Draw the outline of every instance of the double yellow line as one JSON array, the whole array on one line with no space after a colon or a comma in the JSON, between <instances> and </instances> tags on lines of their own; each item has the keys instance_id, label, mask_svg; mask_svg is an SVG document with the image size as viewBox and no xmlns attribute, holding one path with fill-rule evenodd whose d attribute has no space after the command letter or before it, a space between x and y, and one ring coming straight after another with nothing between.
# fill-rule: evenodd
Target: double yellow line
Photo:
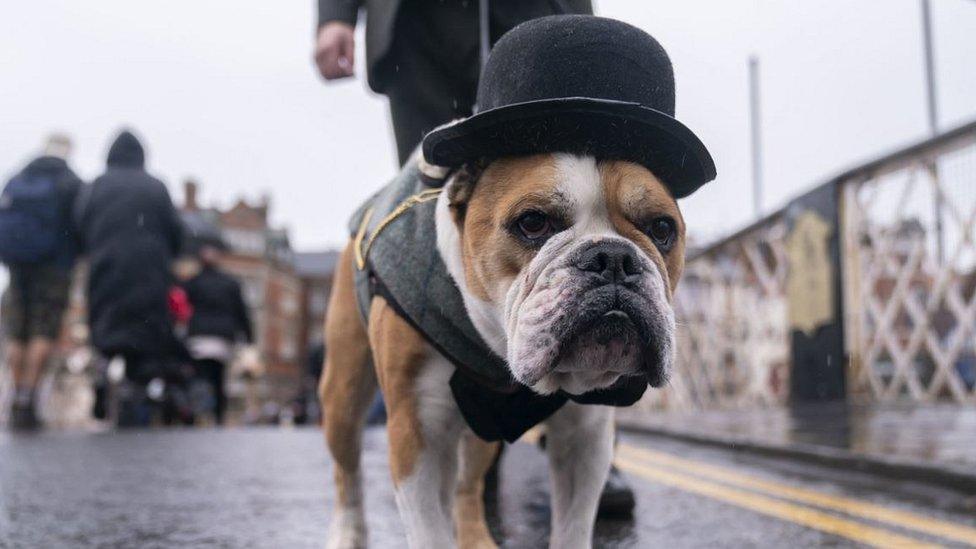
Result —
<instances>
[{"instance_id":1,"label":"double yellow line","mask_svg":"<svg viewBox=\"0 0 976 549\"><path fill-rule=\"evenodd\" d=\"M616 465L622 470L652 481L728 503L756 512L878 547L937 547L937 545L884 528L870 525L826 512L831 511L877 523L882 523L956 542L976 546L976 528L940 520L851 498L796 487L695 460L690 460L669 454L621 443L617 448Z\"/></svg>"}]
</instances>

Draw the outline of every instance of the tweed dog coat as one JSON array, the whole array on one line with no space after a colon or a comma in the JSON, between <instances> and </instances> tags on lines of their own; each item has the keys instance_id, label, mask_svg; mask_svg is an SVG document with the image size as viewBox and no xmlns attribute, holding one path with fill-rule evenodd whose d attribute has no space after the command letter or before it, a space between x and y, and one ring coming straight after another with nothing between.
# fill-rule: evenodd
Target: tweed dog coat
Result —
<instances>
[{"instance_id":1,"label":"tweed dog coat","mask_svg":"<svg viewBox=\"0 0 976 549\"><path fill-rule=\"evenodd\" d=\"M547 418L570 399L579 403L628 406L637 401L647 388L643 378L624 378L611 387L579 395L564 393L538 395L512 377L504 359L495 354L482 339L467 314L461 294L448 272L437 250L435 220L436 202L443 179L432 183L430 174L422 173L415 156L394 179L365 202L351 218L349 227L354 239L355 283L357 301L362 317L366 320L373 295L383 296L394 310L456 367L450 382L453 395L465 420L478 436L489 441L503 439L512 443L533 426Z\"/></svg>"}]
</instances>

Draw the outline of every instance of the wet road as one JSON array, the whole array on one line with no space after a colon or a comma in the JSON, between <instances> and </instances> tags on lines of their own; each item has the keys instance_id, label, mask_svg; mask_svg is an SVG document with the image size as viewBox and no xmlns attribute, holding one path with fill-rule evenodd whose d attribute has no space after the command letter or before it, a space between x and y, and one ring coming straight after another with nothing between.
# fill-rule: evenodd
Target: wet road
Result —
<instances>
[{"instance_id":1,"label":"wet road","mask_svg":"<svg viewBox=\"0 0 976 549\"><path fill-rule=\"evenodd\" d=\"M313 429L234 429L93 434L50 433L30 436L0 435L0 547L323 547L332 495L328 462L320 435ZM921 544L956 546L976 545L976 498L905 481L901 482L680 443L664 439L623 436L617 461L639 494L636 518L631 521L603 521L597 526L597 547L748 547L763 546L792 547ZM532 444L519 443L508 448L502 463L500 491L489 511L494 535L507 547L540 547L548 536L548 482L544 456ZM366 432L364 464L371 547L400 547L403 539L386 467L385 436L376 429Z\"/></svg>"}]
</instances>

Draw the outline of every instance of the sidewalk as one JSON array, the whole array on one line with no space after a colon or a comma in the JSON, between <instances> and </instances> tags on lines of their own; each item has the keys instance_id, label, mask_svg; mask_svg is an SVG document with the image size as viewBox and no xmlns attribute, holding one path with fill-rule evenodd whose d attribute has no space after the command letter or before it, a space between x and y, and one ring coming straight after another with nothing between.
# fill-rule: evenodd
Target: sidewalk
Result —
<instances>
[{"instance_id":1,"label":"sidewalk","mask_svg":"<svg viewBox=\"0 0 976 549\"><path fill-rule=\"evenodd\" d=\"M970 405L858 406L841 403L830 403L781 408L684 412L657 412L633 409L618 410L618 424L623 428L713 445L800 459L832 466L857 469L901 479L918 480L976 493L976 407Z\"/></svg>"}]
</instances>

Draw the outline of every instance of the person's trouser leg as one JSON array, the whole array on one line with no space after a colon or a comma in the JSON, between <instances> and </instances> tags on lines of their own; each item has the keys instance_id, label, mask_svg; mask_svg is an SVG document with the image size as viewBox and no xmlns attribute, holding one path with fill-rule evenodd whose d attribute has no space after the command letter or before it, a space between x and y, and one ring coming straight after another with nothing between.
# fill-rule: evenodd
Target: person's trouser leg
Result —
<instances>
[{"instance_id":1,"label":"person's trouser leg","mask_svg":"<svg viewBox=\"0 0 976 549\"><path fill-rule=\"evenodd\" d=\"M24 372L25 346L21 341L8 338L5 342L5 362L11 373L15 389L20 389L23 385Z\"/></svg>"},{"instance_id":2,"label":"person's trouser leg","mask_svg":"<svg viewBox=\"0 0 976 549\"><path fill-rule=\"evenodd\" d=\"M103 420L107 419L109 411L109 383L107 373L108 358L98 355L95 364L95 373L93 383L94 397L94 401L92 405L92 416L98 420Z\"/></svg>"},{"instance_id":3,"label":"person's trouser leg","mask_svg":"<svg viewBox=\"0 0 976 549\"><path fill-rule=\"evenodd\" d=\"M227 400L224 385L225 372L226 368L224 364L216 360L212 362L210 377L210 381L212 385L215 402L214 413L215 421L217 425L223 425L227 404Z\"/></svg>"},{"instance_id":4,"label":"person's trouser leg","mask_svg":"<svg viewBox=\"0 0 976 549\"><path fill-rule=\"evenodd\" d=\"M447 122L470 115L475 99L479 71L476 36L471 34L477 30L477 8L475 4L467 5L448 3L428 6L426 10L421 4L402 11L397 22L391 57L385 63L394 69L388 79L384 93L388 96L392 121L400 165L404 164L427 132Z\"/></svg>"},{"instance_id":5,"label":"person's trouser leg","mask_svg":"<svg viewBox=\"0 0 976 549\"><path fill-rule=\"evenodd\" d=\"M132 353L124 353L125 377L115 386L118 409L117 420L117 426L121 428L144 427L149 426L152 418L152 411L146 390L149 379L142 373L153 371L152 360L140 355Z\"/></svg>"},{"instance_id":6,"label":"person's trouser leg","mask_svg":"<svg viewBox=\"0 0 976 549\"><path fill-rule=\"evenodd\" d=\"M6 340L5 360L11 372L14 392L11 402L10 426L16 429L35 428L38 424L34 409L34 395L36 383L36 374L31 364L30 341L34 327L30 305L32 301L32 288L35 284L36 274L33 269L11 268L9 284L2 297L0 308Z\"/></svg>"},{"instance_id":7,"label":"person's trouser leg","mask_svg":"<svg viewBox=\"0 0 976 549\"><path fill-rule=\"evenodd\" d=\"M384 92L390 98L390 107L400 164L404 164L426 133L438 126L458 118L470 116L475 103L481 64L479 38L478 2L417 2L401 9L395 28L396 32L390 54L382 69L389 74ZM494 43L506 32L521 22L559 12L550 1L512 1L490 3L490 39Z\"/></svg>"},{"instance_id":8,"label":"person's trouser leg","mask_svg":"<svg viewBox=\"0 0 976 549\"><path fill-rule=\"evenodd\" d=\"M36 409L36 394L39 380L53 349L53 342L45 337L34 337L25 346L18 344L19 349L14 350L18 366L14 368L15 390L12 419L14 428L36 428L41 426Z\"/></svg>"},{"instance_id":9,"label":"person's trouser leg","mask_svg":"<svg viewBox=\"0 0 976 549\"><path fill-rule=\"evenodd\" d=\"M67 302L70 283L70 272L54 265L41 265L11 270L11 289L4 305L4 317L11 316L16 324L13 329L17 334L17 339L24 342L23 347L14 351L19 356L13 369L17 395L15 404L26 412L23 416L26 423L37 426L34 405L34 396L41 376L52 354L61 327L63 315Z\"/></svg>"},{"instance_id":10,"label":"person's trouser leg","mask_svg":"<svg viewBox=\"0 0 976 549\"><path fill-rule=\"evenodd\" d=\"M28 410L33 406L33 388L25 383L25 344L19 340L8 338L5 344L5 361L11 372L13 384L13 393L10 404L10 417L11 425L15 428L26 427L28 422Z\"/></svg>"},{"instance_id":11,"label":"person's trouser leg","mask_svg":"<svg viewBox=\"0 0 976 549\"><path fill-rule=\"evenodd\" d=\"M8 286L0 299L0 314L4 331L5 341L5 363L10 370L15 392L12 404L16 407L21 399L27 386L25 380L26 367L25 363L27 346L29 334L26 287L27 277L23 276L19 269L11 268Z\"/></svg>"},{"instance_id":12,"label":"person's trouser leg","mask_svg":"<svg viewBox=\"0 0 976 549\"><path fill-rule=\"evenodd\" d=\"M23 362L22 383L33 391L36 389L42 373L50 358L54 347L54 342L50 339L46 337L33 337L28 344Z\"/></svg>"},{"instance_id":13,"label":"person's trouser leg","mask_svg":"<svg viewBox=\"0 0 976 549\"><path fill-rule=\"evenodd\" d=\"M207 358L205 359L198 359L194 361L197 379L203 382L210 387L210 392L213 398L212 405L212 411L216 425L222 425L224 420L227 404L227 399L224 387L226 366L219 360Z\"/></svg>"},{"instance_id":14,"label":"person's trouser leg","mask_svg":"<svg viewBox=\"0 0 976 549\"><path fill-rule=\"evenodd\" d=\"M407 81L397 84L387 92L399 161L402 166L407 161L426 133L438 126L457 118L464 117L465 113L453 107L452 93L445 86L439 87L430 82L423 84Z\"/></svg>"}]
</instances>

